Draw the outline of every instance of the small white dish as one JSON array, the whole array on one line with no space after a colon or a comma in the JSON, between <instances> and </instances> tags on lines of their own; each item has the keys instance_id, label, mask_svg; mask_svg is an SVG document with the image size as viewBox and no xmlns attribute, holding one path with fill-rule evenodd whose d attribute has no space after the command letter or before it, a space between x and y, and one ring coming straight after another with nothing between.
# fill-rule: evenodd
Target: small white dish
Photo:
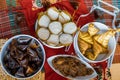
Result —
<instances>
[{"instance_id":1,"label":"small white dish","mask_svg":"<svg viewBox=\"0 0 120 80\"><path fill-rule=\"evenodd\" d=\"M97 60L91 60L85 57L81 52L78 46L78 37L79 31L78 31L75 36L74 39L74 48L77 55L85 61L91 63L95 63L102 62L110 58L110 56L114 54L116 47L116 42L115 37L111 37L108 44L108 48L109 52L106 54L99 54L97 58L95 59ZM106 26L106 25L99 22L91 22L96 25L96 27L100 29L99 33L103 33L101 32L108 30L108 26ZM88 25L91 23L89 23L85 25L79 30L83 31L87 31L88 27Z\"/></svg>"},{"instance_id":2,"label":"small white dish","mask_svg":"<svg viewBox=\"0 0 120 80\"><path fill-rule=\"evenodd\" d=\"M50 67L58 74L66 78L73 80L85 80L95 78L97 75L96 71L95 71L91 65L86 62L75 56L69 55L54 55L56 56L52 56L47 59L47 61ZM58 71L60 70L56 70L53 65L52 62L52 60L56 58L57 57L61 57L59 56L64 57L71 57L75 58L79 60L84 64L85 64L87 68L91 68L94 72L90 75L82 76L76 77L74 78L70 76L65 76Z\"/></svg>"}]
</instances>

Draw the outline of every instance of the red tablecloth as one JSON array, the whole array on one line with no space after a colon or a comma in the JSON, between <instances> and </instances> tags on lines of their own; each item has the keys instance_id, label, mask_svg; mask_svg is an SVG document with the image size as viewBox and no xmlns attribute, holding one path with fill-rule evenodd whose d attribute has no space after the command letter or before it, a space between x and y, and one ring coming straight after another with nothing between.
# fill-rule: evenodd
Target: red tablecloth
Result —
<instances>
[{"instance_id":1,"label":"red tablecloth","mask_svg":"<svg viewBox=\"0 0 120 80\"><path fill-rule=\"evenodd\" d=\"M32 10L32 1L30 0L20 0L21 6L22 4L23 9L21 10L20 11L24 13L26 17L27 22L31 31L30 31L33 36L36 36L34 35L33 35L35 31L34 30L34 25L36 20L38 16L37 14L40 12L45 10L44 8L36 9L37 10ZM74 10L74 9L69 2L69 0L65 0L63 1L62 1L58 3L53 4L50 6L55 6L64 10L67 10L70 14L74 16L74 22L76 22L79 16L82 14L88 13L88 11L86 5L84 4L84 0L76 0L79 1L79 6L77 10ZM65 48L57 49L52 49L45 46L44 46L46 54L46 59L51 56L59 54L71 54L72 52L75 53L74 50L73 45L72 45L67 53L66 51L65 53ZM49 66L47 62L47 59L44 66L45 68L45 79L48 80L66 80L66 78L64 78L54 72ZM94 20L91 16L87 16L86 18L81 18L79 22L78 20L79 24L78 22L77 26L80 27L85 24ZM103 63L93 64L91 65L95 66L99 66L98 65L102 67L104 71L102 72L105 72L106 64L108 63L104 62ZM105 80L105 78L103 79Z\"/></svg>"}]
</instances>

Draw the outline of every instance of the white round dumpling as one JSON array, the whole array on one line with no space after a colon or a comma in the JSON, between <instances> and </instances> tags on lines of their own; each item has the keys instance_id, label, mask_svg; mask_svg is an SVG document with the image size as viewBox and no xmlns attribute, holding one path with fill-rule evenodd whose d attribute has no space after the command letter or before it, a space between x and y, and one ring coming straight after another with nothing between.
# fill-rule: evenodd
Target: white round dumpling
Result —
<instances>
[{"instance_id":1,"label":"white round dumpling","mask_svg":"<svg viewBox=\"0 0 120 80\"><path fill-rule=\"evenodd\" d=\"M76 24L73 22L69 22L63 25L63 28L64 26L63 30L65 33L72 34L75 32L76 32L77 28Z\"/></svg>"},{"instance_id":2,"label":"white round dumpling","mask_svg":"<svg viewBox=\"0 0 120 80\"><path fill-rule=\"evenodd\" d=\"M72 43L73 42L73 38L72 35L68 34L61 34L60 37L60 43L64 45L68 45Z\"/></svg>"},{"instance_id":3,"label":"white round dumpling","mask_svg":"<svg viewBox=\"0 0 120 80\"><path fill-rule=\"evenodd\" d=\"M66 23L66 22L70 21L71 17L69 13L66 12L66 13L62 11L59 15L59 16L58 20L62 23Z\"/></svg>"},{"instance_id":4,"label":"white round dumpling","mask_svg":"<svg viewBox=\"0 0 120 80\"><path fill-rule=\"evenodd\" d=\"M50 34L49 30L45 28L40 28L37 32L38 37L42 40L47 40Z\"/></svg>"},{"instance_id":5,"label":"white round dumpling","mask_svg":"<svg viewBox=\"0 0 120 80\"><path fill-rule=\"evenodd\" d=\"M49 25L49 30L54 34L59 34L62 30L62 24L59 22L57 21L53 21L55 22L51 22Z\"/></svg>"},{"instance_id":6,"label":"white round dumpling","mask_svg":"<svg viewBox=\"0 0 120 80\"><path fill-rule=\"evenodd\" d=\"M53 46L55 46L59 44L59 35L51 34L48 40L47 39L47 44Z\"/></svg>"},{"instance_id":7,"label":"white round dumpling","mask_svg":"<svg viewBox=\"0 0 120 80\"><path fill-rule=\"evenodd\" d=\"M42 15L38 21L39 26L44 27L48 27L48 26L50 22L50 18L46 15Z\"/></svg>"},{"instance_id":8,"label":"white round dumpling","mask_svg":"<svg viewBox=\"0 0 120 80\"><path fill-rule=\"evenodd\" d=\"M48 9L47 12L47 13L51 20L57 20L59 15L59 11L56 9L58 8L52 7Z\"/></svg>"}]
</instances>

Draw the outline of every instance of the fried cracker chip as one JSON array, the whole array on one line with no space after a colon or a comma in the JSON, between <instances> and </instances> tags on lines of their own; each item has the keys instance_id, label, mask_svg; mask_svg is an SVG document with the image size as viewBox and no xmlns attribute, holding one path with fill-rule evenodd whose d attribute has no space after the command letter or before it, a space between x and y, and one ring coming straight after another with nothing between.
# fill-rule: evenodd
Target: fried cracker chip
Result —
<instances>
[{"instance_id":1,"label":"fried cracker chip","mask_svg":"<svg viewBox=\"0 0 120 80\"><path fill-rule=\"evenodd\" d=\"M79 48L83 55L84 53L85 55L85 53L87 49L92 47L91 44L90 44L79 38L78 41Z\"/></svg>"},{"instance_id":2,"label":"fried cracker chip","mask_svg":"<svg viewBox=\"0 0 120 80\"><path fill-rule=\"evenodd\" d=\"M89 32L90 36L93 36L100 31L99 30L96 26L95 28L95 25L92 23L90 23L88 26L88 34Z\"/></svg>"},{"instance_id":3,"label":"fried cracker chip","mask_svg":"<svg viewBox=\"0 0 120 80\"><path fill-rule=\"evenodd\" d=\"M79 38L85 41L90 44L93 44L93 40L89 33L87 32L80 31L78 37Z\"/></svg>"}]
</instances>

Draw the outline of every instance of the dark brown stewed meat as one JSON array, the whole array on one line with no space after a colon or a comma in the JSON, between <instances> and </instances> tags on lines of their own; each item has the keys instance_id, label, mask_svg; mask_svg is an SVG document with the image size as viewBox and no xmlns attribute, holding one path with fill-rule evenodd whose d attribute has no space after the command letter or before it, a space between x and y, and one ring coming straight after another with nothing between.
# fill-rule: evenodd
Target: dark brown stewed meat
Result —
<instances>
[{"instance_id":1,"label":"dark brown stewed meat","mask_svg":"<svg viewBox=\"0 0 120 80\"><path fill-rule=\"evenodd\" d=\"M81 62L79 62L81 61L77 59L72 57L55 57L57 58L53 59L52 63L55 69L60 71L64 76L69 76L73 77L82 76L90 75L94 72L93 71L91 68L87 68L86 65Z\"/></svg>"},{"instance_id":2,"label":"dark brown stewed meat","mask_svg":"<svg viewBox=\"0 0 120 80\"><path fill-rule=\"evenodd\" d=\"M22 38L13 39L11 43L10 44L7 49L7 53L4 58L4 65L7 71L14 76L21 78L28 77L34 74L38 71L41 66L43 62L43 59L42 50L38 43L35 40L28 37L29 38L24 37L20 37Z\"/></svg>"}]
</instances>

